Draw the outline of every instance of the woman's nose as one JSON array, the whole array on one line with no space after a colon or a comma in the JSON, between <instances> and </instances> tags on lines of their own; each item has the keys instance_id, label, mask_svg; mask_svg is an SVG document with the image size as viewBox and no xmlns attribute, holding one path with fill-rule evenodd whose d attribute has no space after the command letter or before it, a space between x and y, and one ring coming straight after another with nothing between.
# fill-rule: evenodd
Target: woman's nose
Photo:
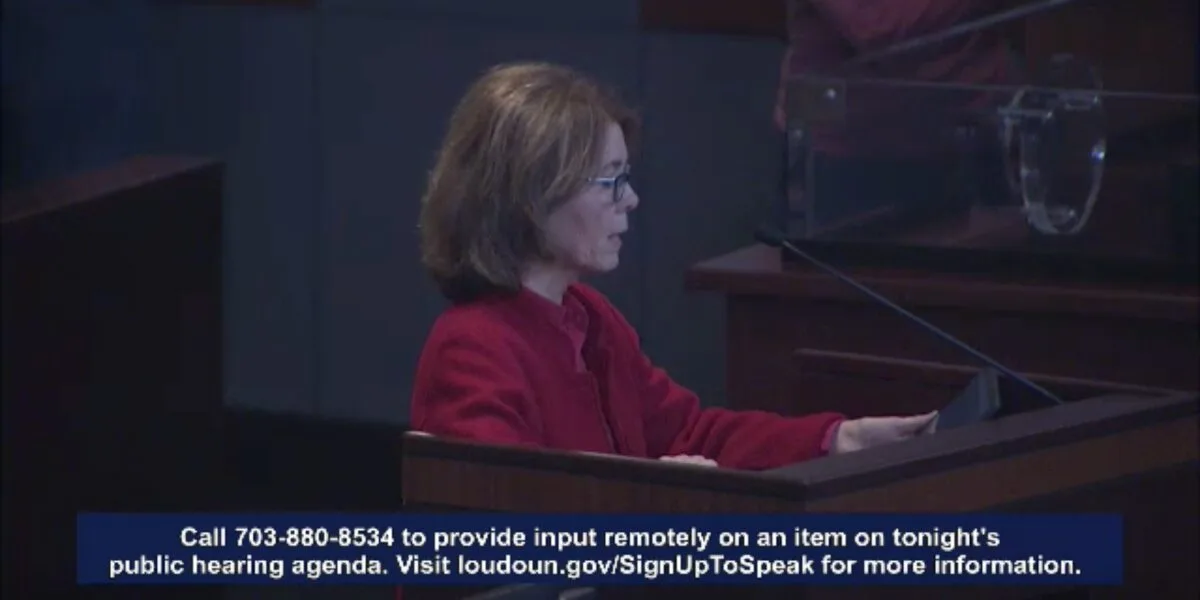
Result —
<instances>
[{"instance_id":1,"label":"woman's nose","mask_svg":"<svg viewBox=\"0 0 1200 600\"><path fill-rule=\"evenodd\" d=\"M632 211L636 209L640 203L640 199L635 189L631 185L626 189L623 199L622 197L624 211Z\"/></svg>"}]
</instances>

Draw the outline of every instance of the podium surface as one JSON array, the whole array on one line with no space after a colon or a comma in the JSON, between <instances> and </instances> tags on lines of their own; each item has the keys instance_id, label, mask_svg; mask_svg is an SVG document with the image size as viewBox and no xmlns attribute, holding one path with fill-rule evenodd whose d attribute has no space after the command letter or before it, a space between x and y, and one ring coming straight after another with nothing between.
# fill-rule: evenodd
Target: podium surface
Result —
<instances>
[{"instance_id":1,"label":"podium surface","mask_svg":"<svg viewBox=\"0 0 1200 600\"><path fill-rule=\"evenodd\" d=\"M1130 597L1185 598L1197 590L1196 560L1200 557L1197 469L1199 443L1196 395L1186 394L1161 397L1106 396L1056 406L861 452L824 458L764 472L741 472L618 457L491 446L423 437L406 437L403 462L406 511L484 511L554 513L871 513L958 512L1121 513L1126 520L1126 585L1085 590L998 588L755 588L712 590L713 597L870 598L946 597L997 598L1123 598ZM687 590L692 597L706 597L707 590ZM616 598L635 591L617 590Z\"/></svg>"}]
</instances>

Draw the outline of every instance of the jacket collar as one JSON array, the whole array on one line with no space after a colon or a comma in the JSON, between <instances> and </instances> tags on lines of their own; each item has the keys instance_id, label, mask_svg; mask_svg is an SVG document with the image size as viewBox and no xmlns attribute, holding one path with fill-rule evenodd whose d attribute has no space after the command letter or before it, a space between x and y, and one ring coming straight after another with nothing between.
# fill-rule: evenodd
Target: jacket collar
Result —
<instances>
[{"instance_id":1,"label":"jacket collar","mask_svg":"<svg viewBox=\"0 0 1200 600\"><path fill-rule=\"evenodd\" d=\"M601 322L602 317L580 289L579 284L573 284L566 289L563 304L556 303L530 290L523 288L511 298L512 305L521 315L554 327L557 331L565 331L569 319L579 319L586 323L587 331L587 340L584 346L585 352L589 349L605 349L605 354L610 342Z\"/></svg>"}]
</instances>

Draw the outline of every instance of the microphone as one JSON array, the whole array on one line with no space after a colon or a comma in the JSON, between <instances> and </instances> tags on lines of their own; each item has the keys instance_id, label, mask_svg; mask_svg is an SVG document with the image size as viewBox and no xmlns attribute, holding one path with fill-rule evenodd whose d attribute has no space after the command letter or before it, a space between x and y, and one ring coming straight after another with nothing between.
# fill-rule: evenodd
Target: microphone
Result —
<instances>
[{"instance_id":1,"label":"microphone","mask_svg":"<svg viewBox=\"0 0 1200 600\"><path fill-rule=\"evenodd\" d=\"M876 302L886 307L961 350L973 356L994 369L1056 404L1064 404L1062 400L1048 390L952 335L921 318L835 268L821 261L794 245L780 231L763 226L756 230L754 236L757 241L766 245L788 251L862 293Z\"/></svg>"}]
</instances>

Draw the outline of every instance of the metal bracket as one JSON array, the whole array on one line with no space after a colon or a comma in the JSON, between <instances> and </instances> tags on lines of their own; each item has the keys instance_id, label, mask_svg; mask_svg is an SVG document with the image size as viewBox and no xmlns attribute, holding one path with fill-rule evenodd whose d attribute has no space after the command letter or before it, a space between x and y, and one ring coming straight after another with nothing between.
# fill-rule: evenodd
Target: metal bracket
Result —
<instances>
[{"instance_id":1,"label":"metal bracket","mask_svg":"<svg viewBox=\"0 0 1200 600\"><path fill-rule=\"evenodd\" d=\"M844 79L816 79L807 77L788 81L786 89L786 111L788 127L801 129L816 123L834 123L844 121L846 114L846 84Z\"/></svg>"}]
</instances>

